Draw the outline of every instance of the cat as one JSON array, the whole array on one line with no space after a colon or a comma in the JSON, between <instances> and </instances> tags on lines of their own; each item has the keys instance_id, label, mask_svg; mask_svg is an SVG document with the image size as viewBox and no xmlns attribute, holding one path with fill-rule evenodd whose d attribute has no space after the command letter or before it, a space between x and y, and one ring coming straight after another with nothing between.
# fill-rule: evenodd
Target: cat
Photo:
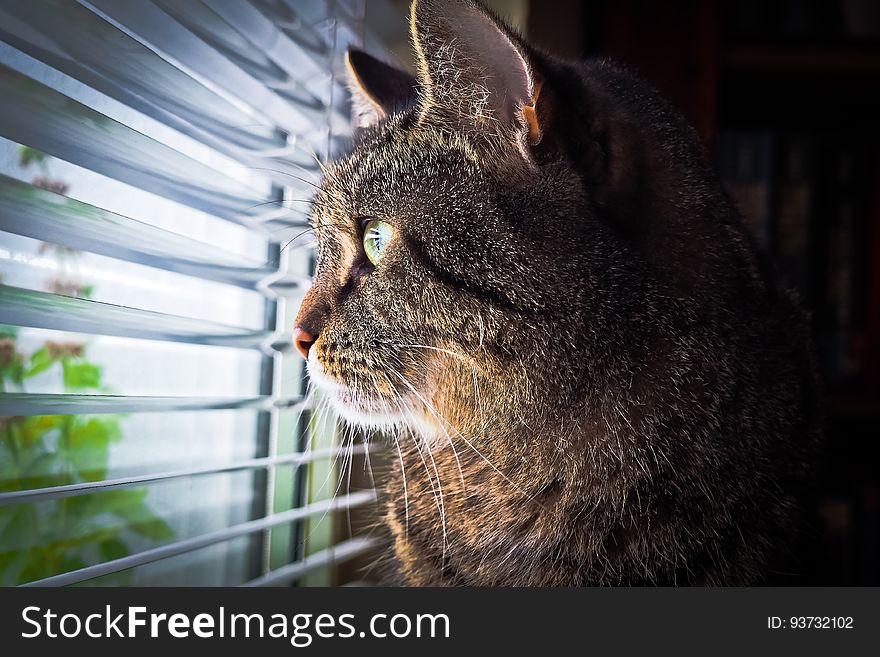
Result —
<instances>
[{"instance_id":1,"label":"cat","mask_svg":"<svg viewBox=\"0 0 880 657\"><path fill-rule=\"evenodd\" d=\"M798 523L799 492L806 482L821 423L820 398L805 316L794 296L778 286L754 248L694 132L674 109L635 75L607 61L564 62L535 49L477 1L415 0L409 14L417 71L415 77L354 49L346 58L359 127L352 150L327 168L311 212L318 248L314 281L295 320L294 337L315 386L326 393L345 422L388 433L390 471L383 487L384 522L391 534L390 583L435 586L735 585L766 583Z\"/></svg>"}]
</instances>

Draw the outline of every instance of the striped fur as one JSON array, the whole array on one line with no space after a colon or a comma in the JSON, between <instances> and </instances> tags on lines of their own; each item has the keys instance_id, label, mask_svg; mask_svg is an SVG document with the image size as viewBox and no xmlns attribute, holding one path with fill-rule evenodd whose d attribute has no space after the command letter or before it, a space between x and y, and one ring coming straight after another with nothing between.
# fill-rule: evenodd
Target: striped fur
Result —
<instances>
[{"instance_id":1,"label":"striped fur","mask_svg":"<svg viewBox=\"0 0 880 657\"><path fill-rule=\"evenodd\" d=\"M328 169L312 215L320 250L316 277L297 322L319 337L310 354L310 368L346 418L357 424L384 429L389 438L384 520L393 538L391 581L416 585L746 584L765 581L795 526L820 422L817 386L804 316L793 296L778 287L756 253L693 132L674 109L634 75L606 61L564 62L534 50L474 1L417 0L412 9L412 32L419 63L411 102L377 113L347 154ZM364 260L360 221L368 216L392 223L395 236L377 267ZM500 81L523 87L499 95ZM354 86L368 94L369 79Z\"/></svg>"}]
</instances>

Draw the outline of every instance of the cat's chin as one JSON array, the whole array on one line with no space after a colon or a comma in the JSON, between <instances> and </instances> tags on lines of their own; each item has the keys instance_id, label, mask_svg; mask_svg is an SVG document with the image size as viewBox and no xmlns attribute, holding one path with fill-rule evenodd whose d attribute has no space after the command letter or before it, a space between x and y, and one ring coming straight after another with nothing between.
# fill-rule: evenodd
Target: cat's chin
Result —
<instances>
[{"instance_id":1,"label":"cat's chin","mask_svg":"<svg viewBox=\"0 0 880 657\"><path fill-rule=\"evenodd\" d=\"M407 424L407 419L400 413L390 413L368 409L355 405L336 396L331 397L333 406L340 418L349 424L367 429L390 430L395 429Z\"/></svg>"},{"instance_id":2,"label":"cat's chin","mask_svg":"<svg viewBox=\"0 0 880 657\"><path fill-rule=\"evenodd\" d=\"M378 399L373 396L358 392L328 377L311 354L307 362L307 368L311 382L331 403L333 408L343 420L350 424L369 429L391 430L406 426L418 429L416 416L405 407L405 402L392 404L388 400Z\"/></svg>"}]
</instances>

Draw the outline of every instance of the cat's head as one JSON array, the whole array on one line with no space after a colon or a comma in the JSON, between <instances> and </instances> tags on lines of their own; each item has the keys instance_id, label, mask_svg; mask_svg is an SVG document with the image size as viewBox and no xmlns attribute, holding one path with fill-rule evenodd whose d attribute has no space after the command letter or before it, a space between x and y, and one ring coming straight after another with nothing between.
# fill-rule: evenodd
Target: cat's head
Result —
<instances>
[{"instance_id":1,"label":"cat's head","mask_svg":"<svg viewBox=\"0 0 880 657\"><path fill-rule=\"evenodd\" d=\"M585 101L576 69L551 63L476 2L469 1L417 0L411 7L411 35L417 61L415 78L355 50L349 53L348 64L360 127L352 151L328 169L313 209L312 222L319 247L315 279L296 320L295 340L308 361L312 381L330 394L344 418L366 425L410 424L436 428L440 415L458 427L482 413L499 423L530 412L529 403L572 392L588 373L585 353L590 337L615 330L612 316L621 302L597 291L628 275L628 254L616 234L624 228L597 219L596 207L618 207L615 198L626 198L627 169L620 164L628 140L599 94ZM480 399L480 386L491 386Z\"/></svg>"}]
</instances>

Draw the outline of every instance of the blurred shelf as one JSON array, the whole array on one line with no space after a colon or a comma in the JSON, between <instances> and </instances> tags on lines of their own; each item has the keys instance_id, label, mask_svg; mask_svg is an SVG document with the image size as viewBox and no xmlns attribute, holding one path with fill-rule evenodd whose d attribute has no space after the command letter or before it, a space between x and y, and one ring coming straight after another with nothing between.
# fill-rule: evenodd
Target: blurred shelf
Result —
<instances>
[{"instance_id":1,"label":"blurred shelf","mask_svg":"<svg viewBox=\"0 0 880 657\"><path fill-rule=\"evenodd\" d=\"M726 68L735 72L802 74L842 74L859 76L880 74L880 48L874 47L844 46L754 46L731 46L724 51L723 62Z\"/></svg>"}]
</instances>

